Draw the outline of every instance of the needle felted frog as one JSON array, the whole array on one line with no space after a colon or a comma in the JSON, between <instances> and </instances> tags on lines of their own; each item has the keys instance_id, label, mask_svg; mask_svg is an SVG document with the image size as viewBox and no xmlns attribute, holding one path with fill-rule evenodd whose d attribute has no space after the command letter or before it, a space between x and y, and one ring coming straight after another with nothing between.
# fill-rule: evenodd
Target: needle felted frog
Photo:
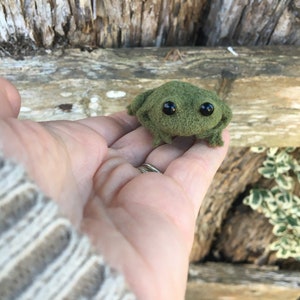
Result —
<instances>
[{"instance_id":1,"label":"needle felted frog","mask_svg":"<svg viewBox=\"0 0 300 300\"><path fill-rule=\"evenodd\" d=\"M172 81L162 85L157 88L147 91L137 96L127 108L128 114L136 116L141 124L150 130L154 137L153 145L157 146L163 142L167 143L171 143L174 136L196 136L197 139L203 139L207 141L210 146L220 146L224 144L221 135L223 130L231 120L232 114L231 110L228 105L218 98L217 93L200 88L188 83L177 81Z\"/></svg>"}]
</instances>

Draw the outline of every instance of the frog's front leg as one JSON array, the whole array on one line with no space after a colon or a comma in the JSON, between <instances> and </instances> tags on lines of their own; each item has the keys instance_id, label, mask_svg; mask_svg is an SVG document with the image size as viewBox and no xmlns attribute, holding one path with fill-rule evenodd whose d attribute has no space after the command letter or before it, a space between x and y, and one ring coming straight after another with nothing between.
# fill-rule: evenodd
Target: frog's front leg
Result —
<instances>
[{"instance_id":1,"label":"frog's front leg","mask_svg":"<svg viewBox=\"0 0 300 300\"><path fill-rule=\"evenodd\" d=\"M151 133L153 136L153 145L156 146L160 145L163 142L167 143L171 143L172 142L172 138L169 134L165 133L158 129L156 125L149 117L147 112L142 112L144 113L137 114L138 119L142 125L148 129Z\"/></svg>"},{"instance_id":2,"label":"frog's front leg","mask_svg":"<svg viewBox=\"0 0 300 300\"><path fill-rule=\"evenodd\" d=\"M153 144L154 146L158 146L164 142L168 144L171 144L172 142L172 136L169 135L169 134L159 131L161 132L152 132L154 137Z\"/></svg>"}]
</instances>

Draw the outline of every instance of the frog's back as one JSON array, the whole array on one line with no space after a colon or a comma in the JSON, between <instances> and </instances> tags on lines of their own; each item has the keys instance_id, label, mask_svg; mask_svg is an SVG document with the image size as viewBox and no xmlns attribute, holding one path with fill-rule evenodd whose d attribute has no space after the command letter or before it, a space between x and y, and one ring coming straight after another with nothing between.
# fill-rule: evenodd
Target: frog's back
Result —
<instances>
[{"instance_id":1,"label":"frog's back","mask_svg":"<svg viewBox=\"0 0 300 300\"><path fill-rule=\"evenodd\" d=\"M200 88L192 84L186 82L178 81L171 81L166 83L157 89L162 95L162 96L175 95L176 95L182 99L194 99L201 98L201 96L205 96L205 98L209 98L211 97L216 98L216 94L214 92Z\"/></svg>"}]
</instances>

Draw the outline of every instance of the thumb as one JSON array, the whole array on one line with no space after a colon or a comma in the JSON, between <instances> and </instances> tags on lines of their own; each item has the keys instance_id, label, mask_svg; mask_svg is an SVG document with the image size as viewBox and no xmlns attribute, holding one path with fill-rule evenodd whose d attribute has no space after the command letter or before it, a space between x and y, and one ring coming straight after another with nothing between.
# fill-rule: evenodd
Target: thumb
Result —
<instances>
[{"instance_id":1,"label":"thumb","mask_svg":"<svg viewBox=\"0 0 300 300\"><path fill-rule=\"evenodd\" d=\"M15 87L10 82L3 78L0 78L0 117L5 118L12 117L16 118L18 116L20 108L21 102L20 94L19 93Z\"/></svg>"}]
</instances>

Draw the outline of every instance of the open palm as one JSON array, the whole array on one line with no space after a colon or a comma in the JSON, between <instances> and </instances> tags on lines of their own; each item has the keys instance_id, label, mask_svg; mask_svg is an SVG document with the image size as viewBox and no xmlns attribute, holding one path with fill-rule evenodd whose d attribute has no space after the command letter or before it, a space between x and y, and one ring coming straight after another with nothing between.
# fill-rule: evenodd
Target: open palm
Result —
<instances>
[{"instance_id":1,"label":"open palm","mask_svg":"<svg viewBox=\"0 0 300 300\"><path fill-rule=\"evenodd\" d=\"M139 299L183 299L188 265L188 258L194 235L194 224L201 202L216 171L226 154L229 139L227 131L224 135L225 147L210 148L201 142L196 142L190 138L175 138L173 145L162 145L153 149L151 136L145 128L139 126L135 118L129 116L124 112L105 117L90 118L74 122L58 121L38 123L16 119L21 104L17 91L7 82L0 79L0 147L5 155L23 164L30 176L48 196L58 203L62 211L73 223L77 228L88 234L97 250L102 253L109 264L123 272L129 284ZM164 173L142 173L136 168L145 162L151 163Z\"/></svg>"}]
</instances>

